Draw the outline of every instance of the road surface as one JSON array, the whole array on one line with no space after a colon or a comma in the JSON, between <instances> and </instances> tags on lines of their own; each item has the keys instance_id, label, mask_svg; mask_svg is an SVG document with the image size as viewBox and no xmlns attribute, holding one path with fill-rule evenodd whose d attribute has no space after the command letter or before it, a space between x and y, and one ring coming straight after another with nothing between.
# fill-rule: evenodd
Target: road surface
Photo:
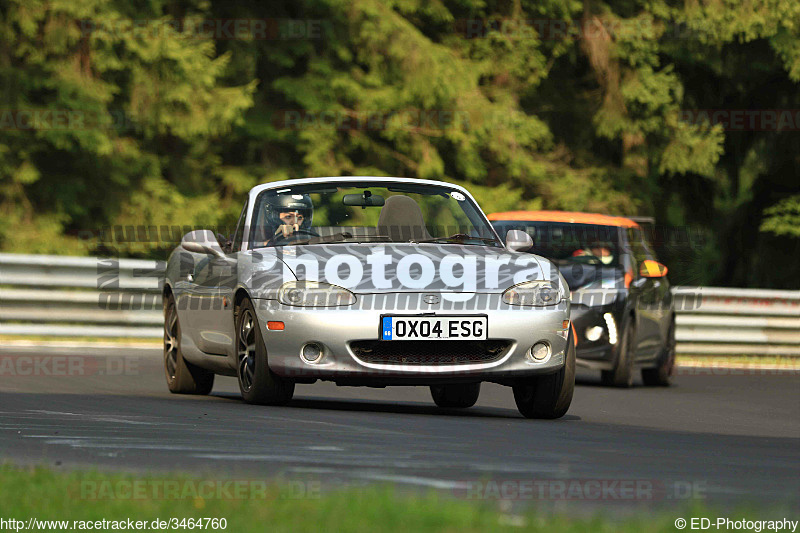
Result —
<instances>
[{"instance_id":1,"label":"road surface","mask_svg":"<svg viewBox=\"0 0 800 533\"><path fill-rule=\"evenodd\" d=\"M557 421L526 420L518 414L509 388L484 383L477 406L467 410L442 410L433 405L427 387L362 388L340 387L327 383L297 386L294 400L286 407L249 406L240 401L235 378L219 378L209 397L178 396L167 393L159 350L65 348L7 347L0 349L0 458L15 463L39 463L61 468L90 466L137 471L188 472L194 475L249 479L256 477L315 480L325 488L388 481L401 487L443 490L463 498L534 501L556 507L581 501L586 506L672 506L696 497L711 506L734 507L746 502L800 510L800 373L681 369L672 388L609 389L600 386L594 374L580 374L569 415Z\"/></svg>"}]
</instances>

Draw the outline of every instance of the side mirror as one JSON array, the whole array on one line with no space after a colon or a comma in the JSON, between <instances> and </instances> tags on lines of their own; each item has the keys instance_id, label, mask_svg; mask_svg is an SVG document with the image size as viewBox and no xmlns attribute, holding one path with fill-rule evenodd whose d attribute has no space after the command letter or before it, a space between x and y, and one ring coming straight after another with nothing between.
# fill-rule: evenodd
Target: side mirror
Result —
<instances>
[{"instance_id":1,"label":"side mirror","mask_svg":"<svg viewBox=\"0 0 800 533\"><path fill-rule=\"evenodd\" d=\"M643 261L640 266L639 273L640 276L646 278L660 278L666 276L668 270L666 266L656 261L647 259Z\"/></svg>"},{"instance_id":2,"label":"side mirror","mask_svg":"<svg viewBox=\"0 0 800 533\"><path fill-rule=\"evenodd\" d=\"M229 236L224 235L220 233L216 233L216 238L218 243L223 243L222 248L223 252L227 253L231 253L233 234Z\"/></svg>"},{"instance_id":3,"label":"side mirror","mask_svg":"<svg viewBox=\"0 0 800 533\"><path fill-rule=\"evenodd\" d=\"M214 233L209 230L196 230L186 234L182 239L181 246L184 249L191 252L212 255L218 257L226 257L220 246Z\"/></svg>"},{"instance_id":4,"label":"side mirror","mask_svg":"<svg viewBox=\"0 0 800 533\"><path fill-rule=\"evenodd\" d=\"M529 234L520 230L508 230L506 237L506 247L512 251L528 251L533 245L533 240Z\"/></svg>"}]
</instances>

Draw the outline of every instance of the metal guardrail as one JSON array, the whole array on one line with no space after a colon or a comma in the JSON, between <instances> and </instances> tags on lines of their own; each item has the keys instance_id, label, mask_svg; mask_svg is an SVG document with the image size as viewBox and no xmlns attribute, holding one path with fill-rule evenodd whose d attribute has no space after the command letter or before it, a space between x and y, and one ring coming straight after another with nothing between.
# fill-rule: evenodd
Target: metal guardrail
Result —
<instances>
[{"instance_id":1,"label":"metal guardrail","mask_svg":"<svg viewBox=\"0 0 800 533\"><path fill-rule=\"evenodd\" d=\"M163 261L39 255L0 254L0 335L29 335L55 337L115 337L158 338L162 336L163 324L161 297L160 293L165 265Z\"/></svg>"},{"instance_id":2,"label":"metal guardrail","mask_svg":"<svg viewBox=\"0 0 800 533\"><path fill-rule=\"evenodd\" d=\"M0 254L0 335L63 337L112 337L159 338L162 334L162 312L160 292L165 265L162 261L80 257ZM677 314L676 335L679 354L708 355L777 355L800 356L800 291L788 291L702 287L674 287L673 292Z\"/></svg>"},{"instance_id":3,"label":"metal guardrail","mask_svg":"<svg viewBox=\"0 0 800 533\"><path fill-rule=\"evenodd\" d=\"M678 353L704 355L777 355L800 356L800 291L792 291L703 287L674 287L673 293L676 310L676 336Z\"/></svg>"}]
</instances>

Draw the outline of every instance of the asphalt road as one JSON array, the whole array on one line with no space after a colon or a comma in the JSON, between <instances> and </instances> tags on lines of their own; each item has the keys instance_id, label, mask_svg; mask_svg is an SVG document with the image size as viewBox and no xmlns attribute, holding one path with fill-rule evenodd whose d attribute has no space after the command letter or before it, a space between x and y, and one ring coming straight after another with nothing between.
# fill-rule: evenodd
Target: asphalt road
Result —
<instances>
[{"instance_id":1,"label":"asphalt road","mask_svg":"<svg viewBox=\"0 0 800 533\"><path fill-rule=\"evenodd\" d=\"M165 386L159 351L66 349L59 354L36 348L0 348L0 459L20 463L42 463L59 468L89 465L129 470L186 471L197 475L247 479L277 475L332 487L391 481L403 487L441 489L463 498L533 501L558 508L564 505L674 506L694 497L724 508L751 502L800 510L800 373L682 369L670 389L637 387L628 391L600 387L594 374L581 374L569 414L558 421L529 421L518 415L510 389L485 383L477 407L462 411L437 409L425 387L398 387L382 389L340 387L327 383L297 386L294 400L286 407L255 407L241 403L234 378L218 378L211 397L171 396Z\"/></svg>"}]
</instances>

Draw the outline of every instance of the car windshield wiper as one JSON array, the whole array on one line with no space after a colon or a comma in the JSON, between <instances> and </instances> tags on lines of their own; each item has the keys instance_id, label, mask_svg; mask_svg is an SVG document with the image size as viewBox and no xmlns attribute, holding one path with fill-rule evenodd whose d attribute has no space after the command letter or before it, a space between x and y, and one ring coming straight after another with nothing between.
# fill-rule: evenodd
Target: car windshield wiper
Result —
<instances>
[{"instance_id":1,"label":"car windshield wiper","mask_svg":"<svg viewBox=\"0 0 800 533\"><path fill-rule=\"evenodd\" d=\"M477 240L487 244L496 244L498 239L472 236L462 233L458 233L447 237L440 237L423 240L416 240L411 242L420 243L451 242L462 243L467 240Z\"/></svg>"}]
</instances>

